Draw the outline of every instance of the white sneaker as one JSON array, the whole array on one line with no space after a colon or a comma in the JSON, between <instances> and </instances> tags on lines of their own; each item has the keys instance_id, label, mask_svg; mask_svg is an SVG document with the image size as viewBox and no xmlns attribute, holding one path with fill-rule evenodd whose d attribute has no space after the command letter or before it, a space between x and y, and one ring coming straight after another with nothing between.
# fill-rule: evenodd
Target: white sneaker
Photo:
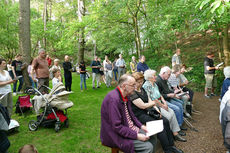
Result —
<instances>
[{"instance_id":1,"label":"white sneaker","mask_svg":"<svg viewBox=\"0 0 230 153\"><path fill-rule=\"evenodd\" d=\"M14 92L13 95L14 96L16 96L18 94Z\"/></svg>"}]
</instances>

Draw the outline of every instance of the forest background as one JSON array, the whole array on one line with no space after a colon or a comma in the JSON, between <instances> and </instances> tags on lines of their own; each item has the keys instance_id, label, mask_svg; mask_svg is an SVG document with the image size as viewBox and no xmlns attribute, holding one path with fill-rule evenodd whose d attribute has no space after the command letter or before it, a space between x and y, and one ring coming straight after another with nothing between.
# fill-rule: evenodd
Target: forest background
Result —
<instances>
[{"instance_id":1,"label":"forest background","mask_svg":"<svg viewBox=\"0 0 230 153\"><path fill-rule=\"evenodd\" d=\"M175 0L173 1L165 0L83 0L0 0L0 46L1 56L9 60L13 59L17 53L22 53L24 62L29 63L32 57L37 56L37 52L39 48L45 48L50 57L63 59L64 54L70 55L76 64L83 60L89 64L95 54L103 59L104 55L108 55L110 60L122 53L127 62L131 60L132 54L138 58L142 53L146 56L147 62L150 68L157 70L163 65L171 65L171 57L177 48L181 48L182 52L182 59L185 64L193 69L189 74L189 79L194 79L196 89L201 90L204 84L203 75L203 60L206 51L215 51L216 57L216 63L224 61L225 65L229 65L229 42L228 33L230 17L229 13L230 5L229 0ZM223 78L222 72L219 70L219 77Z\"/></svg>"}]
</instances>

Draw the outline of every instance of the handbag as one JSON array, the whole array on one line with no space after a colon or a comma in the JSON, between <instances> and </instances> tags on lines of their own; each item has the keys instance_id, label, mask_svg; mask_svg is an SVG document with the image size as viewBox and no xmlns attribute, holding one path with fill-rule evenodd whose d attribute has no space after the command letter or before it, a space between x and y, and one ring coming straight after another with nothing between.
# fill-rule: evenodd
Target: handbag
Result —
<instances>
[{"instance_id":1,"label":"handbag","mask_svg":"<svg viewBox=\"0 0 230 153\"><path fill-rule=\"evenodd\" d=\"M147 109L147 114L152 117L156 120L159 120L161 117L160 113L153 107Z\"/></svg>"}]
</instances>

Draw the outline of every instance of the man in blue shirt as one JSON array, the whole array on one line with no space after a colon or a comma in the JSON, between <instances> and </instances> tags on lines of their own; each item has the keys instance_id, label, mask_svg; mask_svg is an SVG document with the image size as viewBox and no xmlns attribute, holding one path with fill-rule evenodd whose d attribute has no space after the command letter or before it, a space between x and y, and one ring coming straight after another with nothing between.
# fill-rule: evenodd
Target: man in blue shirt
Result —
<instances>
[{"instance_id":1,"label":"man in blue shirt","mask_svg":"<svg viewBox=\"0 0 230 153\"><path fill-rule=\"evenodd\" d=\"M139 63L137 65L137 72L139 72L143 73L147 70L149 69L149 68L145 62L145 57L146 56L142 55L140 57Z\"/></svg>"},{"instance_id":2,"label":"man in blue shirt","mask_svg":"<svg viewBox=\"0 0 230 153\"><path fill-rule=\"evenodd\" d=\"M98 61L98 57L96 56L95 55L94 59L91 64L92 72L92 85L94 90L95 88L95 78L97 82L97 88L101 88L99 87L100 79L100 73L99 73L101 66L100 62Z\"/></svg>"},{"instance_id":3,"label":"man in blue shirt","mask_svg":"<svg viewBox=\"0 0 230 153\"><path fill-rule=\"evenodd\" d=\"M125 75L125 71L126 65L125 61L122 57L122 54L119 54L119 58L116 63L116 65L118 68L118 82L120 78L124 73Z\"/></svg>"}]
</instances>

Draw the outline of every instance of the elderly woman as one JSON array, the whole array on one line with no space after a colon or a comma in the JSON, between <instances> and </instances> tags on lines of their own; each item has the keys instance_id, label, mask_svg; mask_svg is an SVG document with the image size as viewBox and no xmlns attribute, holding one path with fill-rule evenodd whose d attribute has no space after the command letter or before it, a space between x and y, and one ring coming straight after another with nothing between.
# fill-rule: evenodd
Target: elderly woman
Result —
<instances>
[{"instance_id":1,"label":"elderly woman","mask_svg":"<svg viewBox=\"0 0 230 153\"><path fill-rule=\"evenodd\" d=\"M187 140L183 138L180 135L185 136L186 134L182 131L180 131L180 128L176 118L176 116L174 112L171 108L168 107L167 103L163 97L160 93L157 84L155 83L156 81L156 71L154 70L146 70L144 74L145 82L142 87L147 93L150 98L150 99L155 101L157 106L159 107L162 115L169 120L170 126L171 129L176 140L184 142ZM178 133L179 131L179 134Z\"/></svg>"},{"instance_id":2,"label":"elderly woman","mask_svg":"<svg viewBox=\"0 0 230 153\"><path fill-rule=\"evenodd\" d=\"M16 80L12 80L10 76L8 71L5 70L6 66L6 60L2 59L0 59L0 96L4 96L2 95L7 94L0 102L5 108L6 106L9 113L9 117L10 116L12 115L13 107L13 102L11 90L11 85L9 84L16 82Z\"/></svg>"},{"instance_id":3,"label":"elderly woman","mask_svg":"<svg viewBox=\"0 0 230 153\"><path fill-rule=\"evenodd\" d=\"M140 72L136 72L132 74L134 75L133 76L136 80L136 88L134 93L130 96L130 100L132 101L132 108L133 112L138 119L142 124L146 124L146 122L155 120L157 119L153 117L148 114L148 108L154 107L155 105L155 101L150 100L146 92L142 87L142 85L144 81L144 77L142 73ZM165 153L173 153L171 152L178 153L182 153L183 151L175 147L174 144L173 136L170 129L169 121L164 117L162 117L163 121L164 127L163 131L157 134L157 136L160 141L162 146Z\"/></svg>"},{"instance_id":4,"label":"elderly woman","mask_svg":"<svg viewBox=\"0 0 230 153\"><path fill-rule=\"evenodd\" d=\"M221 99L222 99L224 95L230 86L230 66L228 66L224 68L224 71L225 79L222 86L221 95Z\"/></svg>"},{"instance_id":5,"label":"elderly woman","mask_svg":"<svg viewBox=\"0 0 230 153\"><path fill-rule=\"evenodd\" d=\"M183 92L181 88L180 87L180 65L177 64L173 66L171 75L170 76L168 80L169 83L175 92L178 93ZM184 109L184 113L187 117L191 118L190 114L187 112L186 105L191 105L191 103L189 101L190 97L189 94L184 94L186 95L180 96L180 97L183 102L184 102L183 105Z\"/></svg>"}]
</instances>

